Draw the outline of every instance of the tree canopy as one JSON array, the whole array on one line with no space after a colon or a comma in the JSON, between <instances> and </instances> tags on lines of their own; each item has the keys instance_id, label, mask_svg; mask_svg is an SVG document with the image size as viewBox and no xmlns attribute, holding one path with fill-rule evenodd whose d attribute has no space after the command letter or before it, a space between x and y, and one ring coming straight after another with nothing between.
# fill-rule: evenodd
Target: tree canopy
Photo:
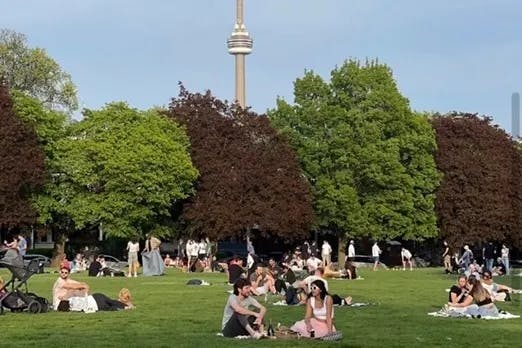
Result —
<instances>
[{"instance_id":1,"label":"tree canopy","mask_svg":"<svg viewBox=\"0 0 522 348\"><path fill-rule=\"evenodd\" d=\"M500 128L491 124L491 118L479 117L475 114L454 113L446 116L435 115L431 121L436 132L438 147L436 158L437 166L443 174L443 179L437 194L436 208L441 236L457 246L465 244L476 244L488 241L519 240L522 227L520 211L522 193L520 189L520 173L521 155L515 142Z\"/></svg>"},{"instance_id":2,"label":"tree canopy","mask_svg":"<svg viewBox=\"0 0 522 348\"><path fill-rule=\"evenodd\" d=\"M0 29L0 76L4 77L9 88L22 91L40 100L47 106L53 108L61 108L70 112L78 108L77 90L69 74L65 72L55 60L50 57L44 49L38 48L29 48L25 35L6 29Z\"/></svg>"},{"instance_id":3,"label":"tree canopy","mask_svg":"<svg viewBox=\"0 0 522 348\"><path fill-rule=\"evenodd\" d=\"M52 222L56 216L68 216L73 222L76 229L93 226L101 224L107 235L125 237L153 230L159 234L173 233L169 228L172 224L172 206L192 193L192 185L198 174L192 163L188 152L189 142L184 130L173 122L160 115L155 111L141 111L131 108L124 103L112 103L100 110L85 110L83 120L71 126L68 135L56 143L55 166L52 185L48 189L48 195L41 196L37 203L42 213L41 218L42 222Z\"/></svg>"},{"instance_id":4,"label":"tree canopy","mask_svg":"<svg viewBox=\"0 0 522 348\"><path fill-rule=\"evenodd\" d=\"M329 81L310 71L294 82L294 104L292 105L281 99L277 100L277 107L268 113L273 124L291 139L291 143L298 152L302 167L313 188L314 205L320 227L337 231L350 236L370 236L376 239L402 237L406 239L421 239L437 235L436 218L434 212L434 193L440 179L433 158L436 148L434 133L426 117L413 113L407 99L400 94L389 67L374 61L363 64L352 60L333 70Z\"/></svg>"},{"instance_id":5,"label":"tree canopy","mask_svg":"<svg viewBox=\"0 0 522 348\"><path fill-rule=\"evenodd\" d=\"M9 227L36 223L37 214L30 202L31 193L44 184L45 176L44 154L34 129L17 117L13 109L13 101L6 86L0 85L0 205L0 225L5 225Z\"/></svg>"},{"instance_id":6,"label":"tree canopy","mask_svg":"<svg viewBox=\"0 0 522 348\"><path fill-rule=\"evenodd\" d=\"M183 209L182 220L191 235L208 236L215 239L224 239L230 237L244 237L245 231L255 227L266 236L276 236L286 240L294 240L307 235L314 218L308 182L301 174L297 157L285 138L278 134L267 118L219 100L210 94L191 94L182 87L179 97L172 100L168 114L172 118L184 124L190 137L192 158L200 173L196 194L185 202Z\"/></svg>"}]
</instances>

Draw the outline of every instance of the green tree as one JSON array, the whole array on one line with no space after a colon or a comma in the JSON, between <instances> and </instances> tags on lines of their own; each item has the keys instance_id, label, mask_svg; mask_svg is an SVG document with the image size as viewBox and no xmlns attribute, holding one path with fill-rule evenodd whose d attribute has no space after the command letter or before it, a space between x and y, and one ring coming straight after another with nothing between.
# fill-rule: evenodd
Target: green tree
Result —
<instances>
[{"instance_id":1,"label":"green tree","mask_svg":"<svg viewBox=\"0 0 522 348\"><path fill-rule=\"evenodd\" d=\"M48 195L41 197L37 203L41 212L42 223L52 222L55 217L69 218L76 229L100 225L108 236L125 237L144 231L154 230L160 234L169 233L168 228L171 218L173 204L192 193L192 185L198 174L192 163L188 152L189 142L184 130L176 124L153 111L140 111L133 109L122 103L113 103L98 111L88 110L84 111L84 119L70 127L68 136L56 142L55 167L56 171L53 175L53 182Z\"/></svg>"},{"instance_id":2,"label":"green tree","mask_svg":"<svg viewBox=\"0 0 522 348\"><path fill-rule=\"evenodd\" d=\"M10 89L23 91L45 103L46 106L53 108L62 108L70 112L75 111L78 107L77 90L69 74L62 70L58 63L50 57L44 49L38 48L29 48L25 35L6 29L0 29L0 76L4 76L6 82Z\"/></svg>"},{"instance_id":3,"label":"green tree","mask_svg":"<svg viewBox=\"0 0 522 348\"><path fill-rule=\"evenodd\" d=\"M440 180L433 157L436 147L434 132L425 116L412 112L408 100L400 94L389 67L374 61L363 64L352 60L333 70L329 82L310 71L295 81L294 88L295 103L291 105L283 100L278 99L276 109L270 111L269 116L274 125L290 138L299 155L302 167L313 187L314 204L320 228L330 229L351 237L368 236L378 239L401 237L407 239L420 239L436 236L437 230L434 209L435 190Z\"/></svg>"}]
</instances>

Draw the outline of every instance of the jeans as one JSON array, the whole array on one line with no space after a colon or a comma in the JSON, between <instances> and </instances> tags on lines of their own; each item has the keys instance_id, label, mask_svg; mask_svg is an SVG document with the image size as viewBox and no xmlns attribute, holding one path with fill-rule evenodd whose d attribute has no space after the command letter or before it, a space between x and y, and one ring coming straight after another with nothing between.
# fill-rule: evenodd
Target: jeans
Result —
<instances>
[{"instance_id":1,"label":"jeans","mask_svg":"<svg viewBox=\"0 0 522 348\"><path fill-rule=\"evenodd\" d=\"M494 259L492 258L487 258L486 261L486 269L489 271L491 271L493 267Z\"/></svg>"},{"instance_id":2,"label":"jeans","mask_svg":"<svg viewBox=\"0 0 522 348\"><path fill-rule=\"evenodd\" d=\"M506 269L506 275L510 275L510 268L509 261L509 257L502 257L502 261Z\"/></svg>"}]
</instances>

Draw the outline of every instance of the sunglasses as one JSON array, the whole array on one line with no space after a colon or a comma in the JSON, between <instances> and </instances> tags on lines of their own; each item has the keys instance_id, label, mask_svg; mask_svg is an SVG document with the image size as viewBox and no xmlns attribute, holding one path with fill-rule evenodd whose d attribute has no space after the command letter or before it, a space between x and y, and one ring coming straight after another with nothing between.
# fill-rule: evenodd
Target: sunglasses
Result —
<instances>
[{"instance_id":1,"label":"sunglasses","mask_svg":"<svg viewBox=\"0 0 522 348\"><path fill-rule=\"evenodd\" d=\"M64 274L68 274L70 273L66 271L62 271L59 273Z\"/></svg>"}]
</instances>

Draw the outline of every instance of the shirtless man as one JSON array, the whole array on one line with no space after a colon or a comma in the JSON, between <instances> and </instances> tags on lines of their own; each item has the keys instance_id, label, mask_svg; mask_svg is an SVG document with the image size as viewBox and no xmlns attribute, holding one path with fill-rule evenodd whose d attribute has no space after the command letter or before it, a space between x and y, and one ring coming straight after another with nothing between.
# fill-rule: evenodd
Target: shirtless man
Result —
<instances>
[{"instance_id":1,"label":"shirtless man","mask_svg":"<svg viewBox=\"0 0 522 348\"><path fill-rule=\"evenodd\" d=\"M65 301L74 296L79 297L83 296L87 296L90 290L89 286L86 283L73 280L69 278L70 273L70 269L66 267L60 267L60 275L54 284L53 289L53 306L54 310L58 310L58 307L61 301Z\"/></svg>"}]
</instances>

